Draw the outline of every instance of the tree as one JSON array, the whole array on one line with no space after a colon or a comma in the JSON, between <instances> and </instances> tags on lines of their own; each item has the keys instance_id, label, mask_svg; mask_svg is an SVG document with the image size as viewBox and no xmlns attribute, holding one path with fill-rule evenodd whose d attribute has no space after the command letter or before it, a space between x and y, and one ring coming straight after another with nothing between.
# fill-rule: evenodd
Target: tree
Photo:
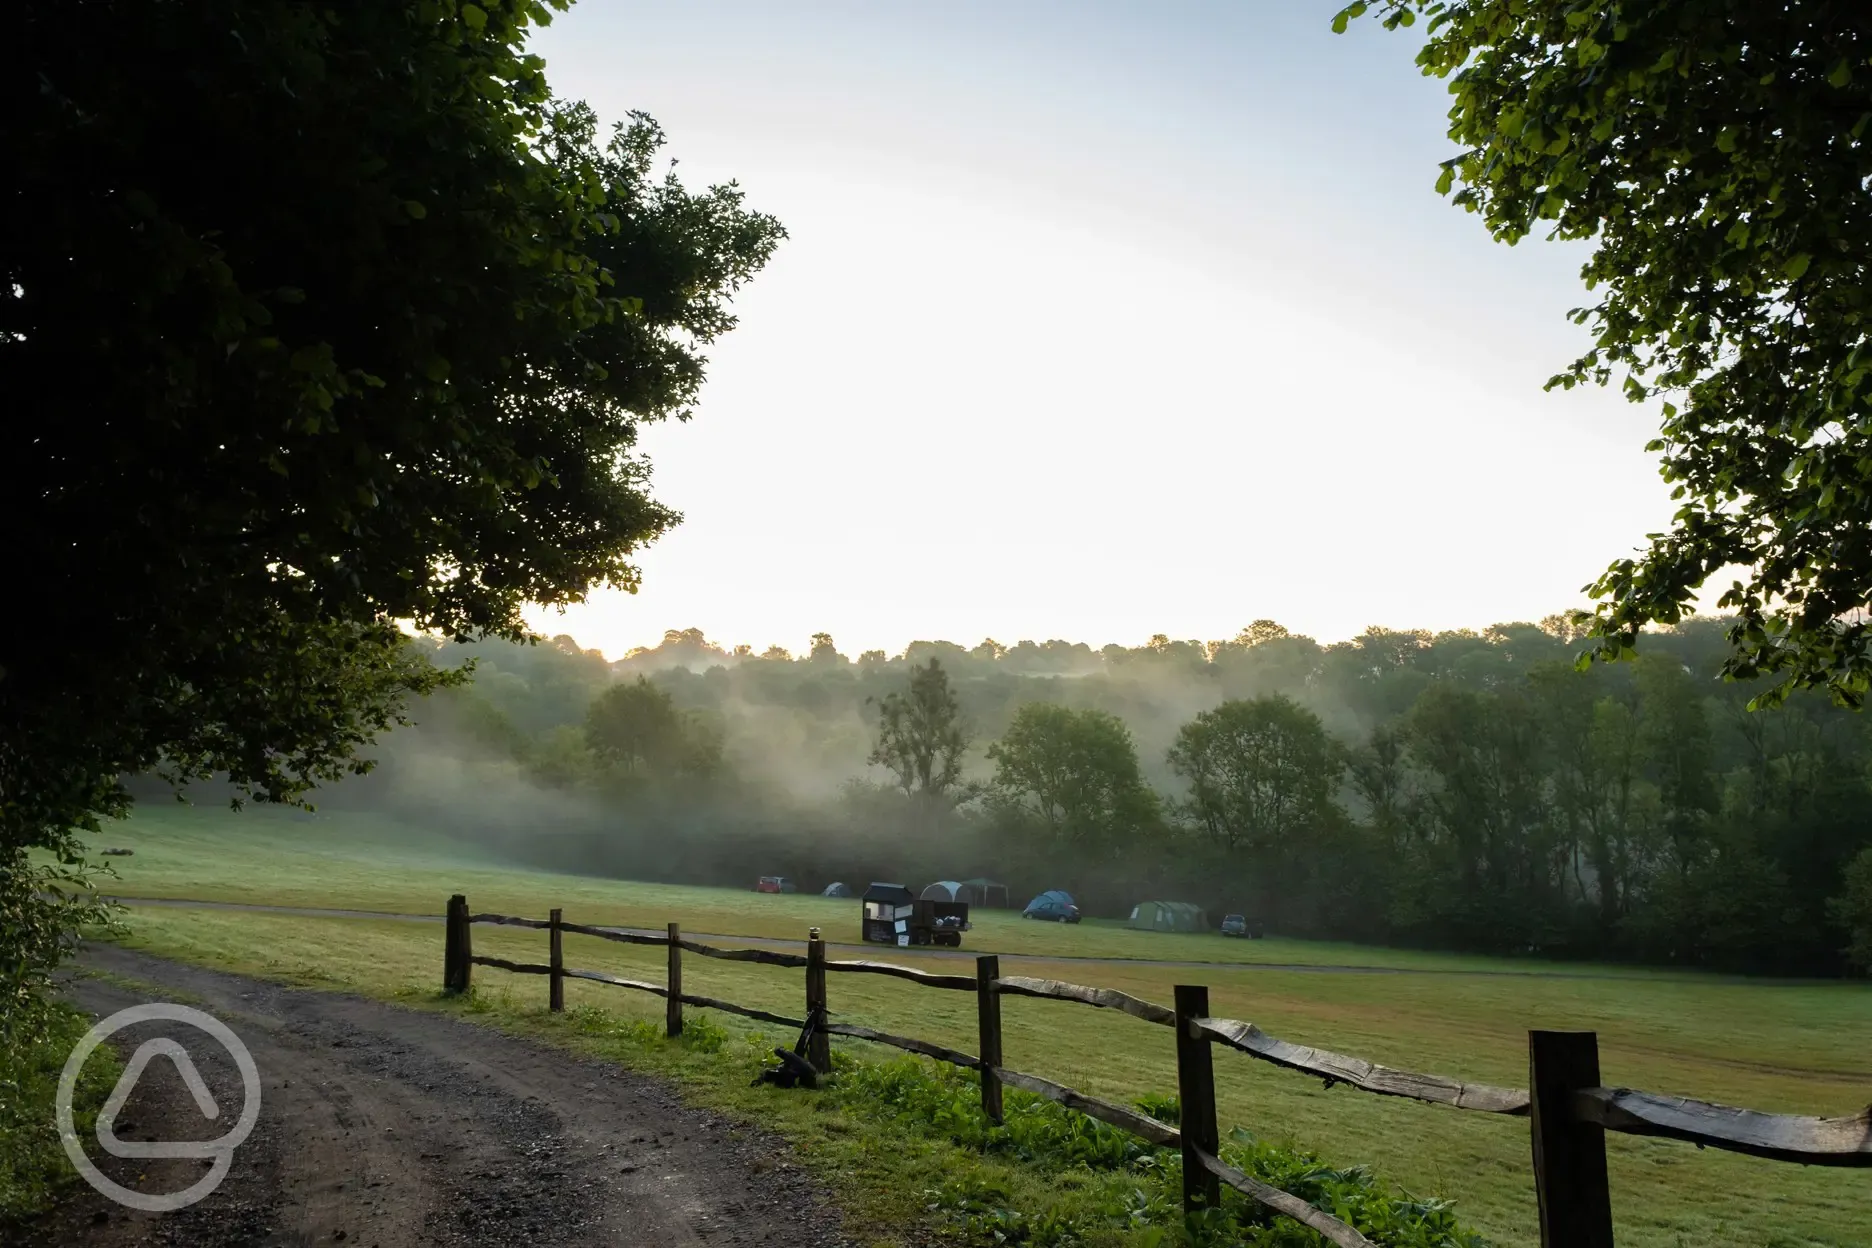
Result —
<instances>
[{"instance_id":1,"label":"tree","mask_svg":"<svg viewBox=\"0 0 1872 1248\"><path fill-rule=\"evenodd\" d=\"M1271 695L1251 699L1226 701L1183 725L1167 757L1171 768L1189 784L1188 811L1212 839L1229 850L1243 850L1269 864L1299 854L1308 835L1342 818L1333 794L1345 766L1344 753L1314 714L1285 696Z\"/></svg>"},{"instance_id":2,"label":"tree","mask_svg":"<svg viewBox=\"0 0 1872 1248\"><path fill-rule=\"evenodd\" d=\"M1258 918L1292 923L1297 916L1296 895L1314 874L1345 867L1333 835L1347 824L1333 794L1345 767L1345 753L1314 714L1285 696L1274 694L1243 700L1229 700L1183 724L1167 756L1168 764L1190 787L1184 809L1214 845L1244 861L1247 888Z\"/></svg>"},{"instance_id":3,"label":"tree","mask_svg":"<svg viewBox=\"0 0 1872 1248\"><path fill-rule=\"evenodd\" d=\"M1135 745L1122 720L1098 710L1075 710L1047 703L1031 703L1019 708L1004 736L987 749L995 766L994 788L998 799L1037 820L1051 840L1079 849L1105 853L1155 829L1159 814L1157 798L1141 778Z\"/></svg>"},{"instance_id":4,"label":"tree","mask_svg":"<svg viewBox=\"0 0 1872 1248\"><path fill-rule=\"evenodd\" d=\"M1830 909L1835 922L1847 933L1849 943L1845 951L1849 963L1865 974L1872 974L1872 846L1860 851L1843 875L1844 892L1831 902Z\"/></svg>"},{"instance_id":5,"label":"tree","mask_svg":"<svg viewBox=\"0 0 1872 1248\"><path fill-rule=\"evenodd\" d=\"M1556 816L1567 829L1572 879L1581 899L1597 905L1599 925L1608 932L1624 916L1648 847L1653 803L1646 803L1640 779L1641 739L1639 718L1625 701L1602 694L1597 682L1567 663L1538 664L1528 676L1544 724ZM1590 887L1582 875L1582 864L1591 867Z\"/></svg>"},{"instance_id":6,"label":"tree","mask_svg":"<svg viewBox=\"0 0 1872 1248\"><path fill-rule=\"evenodd\" d=\"M1554 915L1552 902L1559 891L1555 860L1556 840L1543 774L1544 750L1541 721L1520 689L1484 692L1437 683L1424 690L1404 719L1403 730L1410 759L1427 777L1417 805L1418 848L1431 868L1427 886L1410 906L1417 915L1446 925L1467 942L1496 947L1541 942Z\"/></svg>"},{"instance_id":7,"label":"tree","mask_svg":"<svg viewBox=\"0 0 1872 1248\"><path fill-rule=\"evenodd\" d=\"M767 261L783 232L730 185L692 193L659 166L662 132L642 115L606 136L584 106L554 100L524 37L548 5L218 0L157 5L105 0L26 7L13 30L17 65L0 151L11 180L0 211L0 384L13 406L0 443L0 513L13 581L37 606L0 620L0 892L33 897L27 847L76 854L72 832L126 806L115 777L159 767L178 779L223 772L246 795L284 801L355 768L355 750L400 716L404 698L451 681L407 645L400 623L451 638L526 636L522 604L575 602L597 585L636 586L632 554L679 520L651 497L636 440L642 422L689 415L703 378L706 346L733 326L729 296Z\"/></svg>"},{"instance_id":8,"label":"tree","mask_svg":"<svg viewBox=\"0 0 1872 1248\"><path fill-rule=\"evenodd\" d=\"M940 662L932 657L927 664L913 669L907 693L890 693L880 701L876 741L867 761L893 771L902 792L929 808L948 806L958 794L963 758L970 740L958 702Z\"/></svg>"},{"instance_id":9,"label":"tree","mask_svg":"<svg viewBox=\"0 0 1872 1248\"><path fill-rule=\"evenodd\" d=\"M722 744L720 736L695 716L678 711L670 694L639 675L633 682L615 684L595 699L588 711L584 730L587 747L599 760L632 779L668 779L707 776L720 767Z\"/></svg>"},{"instance_id":10,"label":"tree","mask_svg":"<svg viewBox=\"0 0 1872 1248\"><path fill-rule=\"evenodd\" d=\"M1407 25L1426 12L1430 32L1416 59L1426 74L1451 78L1450 137L1465 149L1445 163L1437 189L1482 218L1495 238L1512 244L1544 224L1553 238L1592 240L1582 275L1600 301L1571 315L1593 331L1594 345L1548 385L1606 384L1618 374L1634 402L1667 395L1657 450L1680 505L1668 532L1654 536L1641 558L1617 560L1588 591L1600 601L1592 625L1602 656L1629 652L1647 625L1682 619L1699 587L1727 566L1743 570L1719 604L1735 612L1725 670L1733 676L1778 675L1757 703L1779 700L1794 686L1823 686L1856 707L1872 687L1872 350L1872 214L1864 189L1872 170L1872 30L1857 7L1827 0L1581 5L1565 0L1381 0L1386 25ZM1371 7L1363 0L1338 14L1336 30Z\"/></svg>"}]
</instances>

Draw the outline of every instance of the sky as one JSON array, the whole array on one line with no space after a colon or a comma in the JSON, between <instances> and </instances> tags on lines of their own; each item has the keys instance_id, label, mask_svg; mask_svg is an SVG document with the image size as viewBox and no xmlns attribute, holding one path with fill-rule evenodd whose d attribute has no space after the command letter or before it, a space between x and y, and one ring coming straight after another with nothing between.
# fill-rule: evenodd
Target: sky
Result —
<instances>
[{"instance_id":1,"label":"sky","mask_svg":"<svg viewBox=\"0 0 1872 1248\"><path fill-rule=\"evenodd\" d=\"M530 619L614 656L691 626L717 641L804 650L811 633L828 631L848 655L926 639L1119 641L1227 638L1260 617L1330 642L1380 625L1440 630L1539 617L1584 602L1581 587L1669 520L1669 498L1644 447L1658 416L1610 391L1542 391L1588 341L1564 313L1590 300L1577 277L1584 247L1532 238L1510 249L1432 189L1446 156L1446 86L1412 64L1418 35L1365 21L1332 35L1337 0L997 1L584 0L535 39L557 93L589 101L607 121L642 109L664 126L680 177L694 185L734 180L790 233L772 262L735 301L741 325L716 346L695 418L646 430L655 494L686 519L640 557L644 587Z\"/></svg>"}]
</instances>

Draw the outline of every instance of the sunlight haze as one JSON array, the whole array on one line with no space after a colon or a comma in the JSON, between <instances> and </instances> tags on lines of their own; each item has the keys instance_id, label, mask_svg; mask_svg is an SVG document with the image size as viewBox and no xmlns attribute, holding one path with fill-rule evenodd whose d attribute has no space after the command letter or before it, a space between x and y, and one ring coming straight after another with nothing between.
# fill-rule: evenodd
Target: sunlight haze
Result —
<instances>
[{"instance_id":1,"label":"sunlight haze","mask_svg":"<svg viewBox=\"0 0 1872 1248\"><path fill-rule=\"evenodd\" d=\"M699 627L718 642L803 648L822 629L848 654L927 638L1119 640L1227 637L1260 616L1330 641L1375 624L1442 629L1535 618L1583 601L1578 589L1668 519L1669 501L1644 446L1656 416L1609 392L1542 393L1541 385L1586 343L1563 314L1587 300L1576 274L1585 250L1533 239L1509 249L1432 191L1444 140L1445 89L1411 64L1416 36L1360 22L1344 37L1329 32L1336 4L685 4L584 0L537 40L559 92L589 100L608 123L640 108L663 124L686 182L739 180L753 206L781 217L791 238L736 302L742 325L712 349L710 377L694 421L645 431L658 494L685 522L642 556L642 593L603 592L563 614L535 610L533 624L617 656L674 628Z\"/></svg>"}]
</instances>

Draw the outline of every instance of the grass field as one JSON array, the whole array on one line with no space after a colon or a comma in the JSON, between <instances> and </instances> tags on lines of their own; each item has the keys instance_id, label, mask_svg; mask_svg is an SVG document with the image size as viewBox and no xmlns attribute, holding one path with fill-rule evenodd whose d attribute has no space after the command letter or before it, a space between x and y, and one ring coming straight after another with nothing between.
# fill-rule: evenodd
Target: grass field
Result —
<instances>
[{"instance_id":1,"label":"grass field","mask_svg":"<svg viewBox=\"0 0 1872 1248\"><path fill-rule=\"evenodd\" d=\"M1607 1082L1784 1112L1847 1113L1872 1099L1872 987L1862 984L1787 982L1510 962L1303 942L1160 935L1089 923L1073 929L990 914L967 937L970 951L1022 955L1015 970L1113 987L1165 1002L1175 982L1207 983L1216 1013L1252 1020L1276 1035L1410 1068L1496 1083L1524 1084L1528 1027L1596 1029ZM523 871L407 827L351 816L314 819L155 807L98 839L135 849L112 886L119 894L436 914L448 893L465 891L475 909L539 915L558 904L576 921L657 925L676 919L689 931L797 939L812 924L836 941L856 934L856 903L628 883ZM1454 1198L1465 1221L1504 1246L1536 1243L1526 1123L1335 1090L1239 1056L1217 1052L1218 1090L1223 1117L1269 1139L1313 1148L1338 1165L1366 1162L1411 1190ZM1872 1172L1804 1169L1660 1142L1613 1137L1610 1162L1620 1244L1681 1248L1711 1244L1758 1248L1865 1245L1872 1212ZM441 931L433 924L181 908L135 910L130 943L148 950L286 980L413 1000L432 993L440 975ZM1004 1007L1007 1064L1117 1099L1174 1089L1169 1033L1127 1017L1058 1003L1011 999ZM972 1048L973 999L878 977L836 975L829 986L833 1011L853 1021ZM802 994L800 973L692 958L684 966L688 990L797 1014ZM565 953L570 964L659 977L661 953L571 936ZM573 981L568 1000L646 1019L661 1016L658 999ZM544 1002L545 981L477 967L478 984L519 1008ZM543 934L477 927L476 951L542 961ZM1077 957L1238 962L1201 968L1046 960ZM1410 974L1276 969L1271 965L1394 967ZM1475 970L1563 970L1566 974L1474 975ZM703 1099L731 1092L695 1085Z\"/></svg>"}]
</instances>

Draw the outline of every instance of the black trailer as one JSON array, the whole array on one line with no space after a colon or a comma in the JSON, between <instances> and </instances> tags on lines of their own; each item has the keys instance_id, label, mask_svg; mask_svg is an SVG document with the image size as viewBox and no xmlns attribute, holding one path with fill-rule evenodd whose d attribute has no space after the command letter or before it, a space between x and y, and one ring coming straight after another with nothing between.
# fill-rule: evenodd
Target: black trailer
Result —
<instances>
[{"instance_id":1,"label":"black trailer","mask_svg":"<svg viewBox=\"0 0 1872 1248\"><path fill-rule=\"evenodd\" d=\"M867 942L909 946L934 945L959 948L962 931L967 928L969 907L966 902L918 899L905 885L873 881L862 896L861 939Z\"/></svg>"}]
</instances>

